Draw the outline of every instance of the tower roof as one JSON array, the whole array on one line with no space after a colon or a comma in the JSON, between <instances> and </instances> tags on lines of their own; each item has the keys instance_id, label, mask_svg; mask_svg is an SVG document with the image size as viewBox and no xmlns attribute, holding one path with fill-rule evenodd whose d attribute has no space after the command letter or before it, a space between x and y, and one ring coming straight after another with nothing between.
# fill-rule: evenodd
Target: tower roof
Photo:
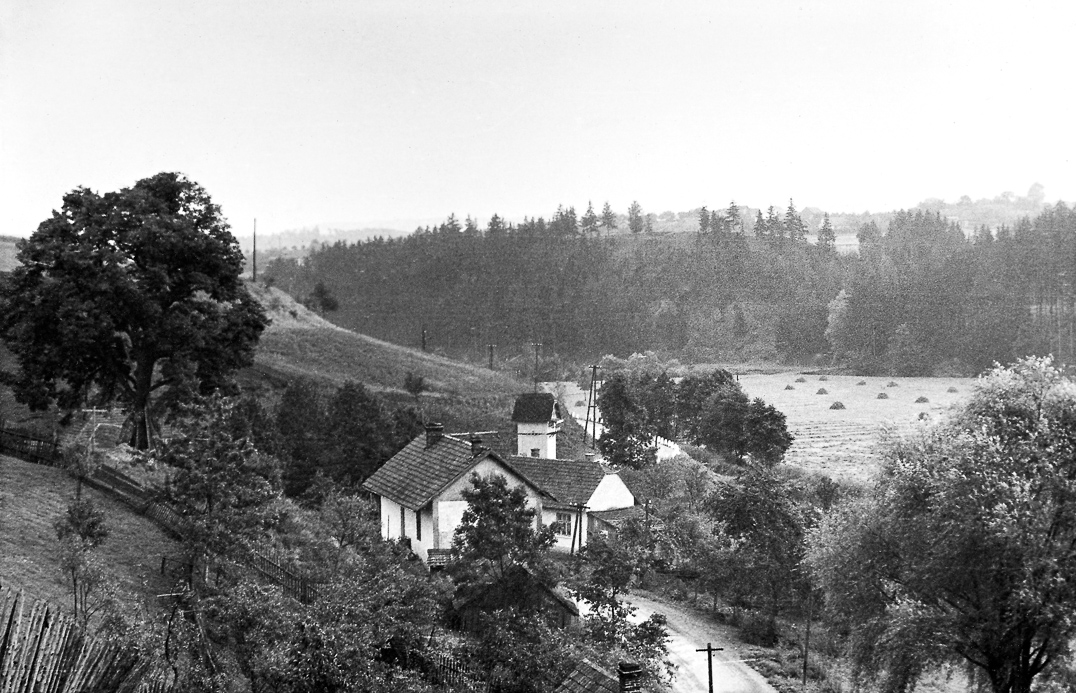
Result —
<instances>
[{"instance_id":1,"label":"tower roof","mask_svg":"<svg viewBox=\"0 0 1076 693\"><path fill-rule=\"evenodd\" d=\"M512 421L516 423L544 423L561 418L559 406L552 393L525 393L517 396L512 415Z\"/></svg>"}]
</instances>

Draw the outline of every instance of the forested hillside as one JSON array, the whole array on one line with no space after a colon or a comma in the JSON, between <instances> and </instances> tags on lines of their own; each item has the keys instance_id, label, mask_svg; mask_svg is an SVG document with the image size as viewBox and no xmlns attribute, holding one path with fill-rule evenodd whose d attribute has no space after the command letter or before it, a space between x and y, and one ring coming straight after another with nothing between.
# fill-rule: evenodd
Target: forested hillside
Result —
<instances>
[{"instance_id":1,"label":"forested hillside","mask_svg":"<svg viewBox=\"0 0 1076 693\"><path fill-rule=\"evenodd\" d=\"M330 317L343 326L397 343L420 346L425 331L428 348L481 361L493 343L499 358L531 353L531 342L542 342L542 353L572 359L655 350L688 361L802 359L844 362L864 372L913 375L938 371L975 373L996 361L1007 362L1017 355L1053 352L1066 362L1074 358L1076 299L1076 213L1060 203L1036 216L993 230L981 227L970 237L936 212L896 212L885 229L871 222L858 228L859 254L841 257L826 239L808 244L805 224L794 208L746 219L735 210L701 216L695 232L668 234L583 232L574 222L533 220L507 227L494 218L485 230L448 223L401 238L322 247L301 262L276 262L266 272L267 279L297 296L308 296L320 282L340 303Z\"/></svg>"}]
</instances>

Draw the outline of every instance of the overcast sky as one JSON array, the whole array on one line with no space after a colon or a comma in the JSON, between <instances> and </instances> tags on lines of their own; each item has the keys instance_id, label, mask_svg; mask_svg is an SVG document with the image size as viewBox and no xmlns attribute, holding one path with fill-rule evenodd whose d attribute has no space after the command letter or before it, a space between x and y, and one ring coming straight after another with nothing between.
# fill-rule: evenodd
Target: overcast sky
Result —
<instances>
[{"instance_id":1,"label":"overcast sky","mask_svg":"<svg viewBox=\"0 0 1076 693\"><path fill-rule=\"evenodd\" d=\"M2 0L0 12L0 234L29 235L75 186L112 191L164 170L181 171L206 188L239 234L247 234L256 216L260 234L333 221L403 226L423 218L545 215L564 205L610 204L622 213L633 199L652 212L729 204L814 206L831 212L878 211L913 206L925 198L989 197L1043 183L1048 200L1076 200L1071 94L1076 3L900 1L588 2L472 2L221 0Z\"/></svg>"}]
</instances>

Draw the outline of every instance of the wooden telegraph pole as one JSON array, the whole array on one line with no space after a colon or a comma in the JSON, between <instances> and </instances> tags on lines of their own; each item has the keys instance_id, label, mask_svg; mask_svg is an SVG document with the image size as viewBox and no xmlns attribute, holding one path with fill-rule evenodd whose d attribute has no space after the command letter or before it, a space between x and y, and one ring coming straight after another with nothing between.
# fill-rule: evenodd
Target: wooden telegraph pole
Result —
<instances>
[{"instance_id":1,"label":"wooden telegraph pole","mask_svg":"<svg viewBox=\"0 0 1076 693\"><path fill-rule=\"evenodd\" d=\"M534 392L538 393L539 371L539 350L543 343L534 342L530 344L535 348L534 386Z\"/></svg>"},{"instance_id":2,"label":"wooden telegraph pole","mask_svg":"<svg viewBox=\"0 0 1076 693\"><path fill-rule=\"evenodd\" d=\"M489 365L488 367L490 371L494 369L494 352L495 344L490 343L486 346L488 346Z\"/></svg>"},{"instance_id":3,"label":"wooden telegraph pole","mask_svg":"<svg viewBox=\"0 0 1076 693\"><path fill-rule=\"evenodd\" d=\"M708 642L705 649L696 649L696 652L706 652L708 660L708 687L709 693L713 693L713 669L712 656L714 652L722 651L724 648L715 648Z\"/></svg>"},{"instance_id":4,"label":"wooden telegraph pole","mask_svg":"<svg viewBox=\"0 0 1076 693\"><path fill-rule=\"evenodd\" d=\"M252 264L253 268L252 275L253 282L256 283L257 281L257 267L256 254L257 250L256 239L256 219L255 217L253 228L253 241Z\"/></svg>"},{"instance_id":5,"label":"wooden telegraph pole","mask_svg":"<svg viewBox=\"0 0 1076 693\"><path fill-rule=\"evenodd\" d=\"M596 445L598 420L597 403L596 405L597 373L601 366L591 364L592 376L588 396L588 405L584 429L583 441L586 442L587 435L593 421L593 432L591 440L592 450Z\"/></svg>"}]
</instances>

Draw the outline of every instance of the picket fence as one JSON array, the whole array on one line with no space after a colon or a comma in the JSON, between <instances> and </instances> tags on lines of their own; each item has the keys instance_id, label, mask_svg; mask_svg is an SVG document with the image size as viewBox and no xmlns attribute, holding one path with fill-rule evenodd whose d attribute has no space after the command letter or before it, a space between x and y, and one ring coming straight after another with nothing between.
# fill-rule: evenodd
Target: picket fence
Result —
<instances>
[{"instance_id":1,"label":"picket fence","mask_svg":"<svg viewBox=\"0 0 1076 693\"><path fill-rule=\"evenodd\" d=\"M150 673L148 662L135 653L124 651L109 643L82 633L74 621L55 607L42 600L29 601L22 592L0 586L0 693L76 693L86 691L114 691L118 693L166 693L171 687L163 677Z\"/></svg>"},{"instance_id":2,"label":"picket fence","mask_svg":"<svg viewBox=\"0 0 1076 693\"><path fill-rule=\"evenodd\" d=\"M99 465L84 481L89 485L114 496L153 521L172 536L180 540L190 534L190 522L172 507L154 500L152 492L137 481L119 470L107 465ZM251 549L241 562L264 579L281 587L285 595L296 599L303 603L310 603L318 598L319 583L297 573L262 553ZM33 463L55 466L61 463L60 447L54 442L46 441L9 428L5 421L0 420L0 452Z\"/></svg>"}]
</instances>

